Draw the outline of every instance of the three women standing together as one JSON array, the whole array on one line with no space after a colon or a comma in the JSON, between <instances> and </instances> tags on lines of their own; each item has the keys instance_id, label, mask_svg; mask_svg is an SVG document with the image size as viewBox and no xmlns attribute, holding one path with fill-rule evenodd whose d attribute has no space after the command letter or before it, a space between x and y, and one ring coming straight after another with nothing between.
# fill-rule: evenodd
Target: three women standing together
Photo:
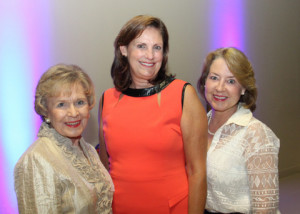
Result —
<instances>
[{"instance_id":1,"label":"three women standing together","mask_svg":"<svg viewBox=\"0 0 300 214\"><path fill-rule=\"evenodd\" d=\"M125 213L132 214L168 214L203 213L205 207L207 213L275 213L278 208L278 159L279 141L270 129L252 116L257 95L254 76L251 66L245 55L235 48L218 49L208 55L198 87L211 109L207 116L194 88L189 84L167 73L168 49L168 33L165 25L160 19L150 16L136 16L125 24L114 41L115 55L111 70L111 74L115 87L107 90L103 93L99 106L99 127L100 157L103 164L109 171L115 187L112 205L112 213L117 214ZM56 191L47 191L47 199L67 195L71 197L48 206L58 206L61 211L52 213L104 213L100 208L111 203L110 193L114 190L100 163L95 163L101 170L96 172L101 176L102 188L97 188L95 181L86 179L94 162L88 156L81 135L84 125L76 137L60 131L60 127L55 126L55 116L50 123L41 125L59 134L58 139L65 137L69 138L74 147L68 154L78 150L86 166L79 169L87 170L87 175L79 175L85 186L80 186L76 179L71 190L63 173L68 170L58 165L48 165L53 161L44 158L34 159L38 165L42 163L40 168L48 168L55 180L50 182ZM67 112L78 112L75 107L84 103L87 98L85 89L63 92L70 87L57 88L44 102L47 111L39 113L45 121L51 113L51 108L63 108ZM19 205L24 208L27 201L25 196L34 187L26 188L26 183L30 178L42 186L46 186L47 177L36 176L36 167L29 167L27 155L20 159L15 171L16 189ZM68 202L74 206L78 204L89 207L87 201L75 196L77 192L76 189L98 192L93 200L98 201L93 209L61 209ZM76 128L81 116L68 114L68 119L61 123L62 127ZM35 206L31 213L39 213L41 199L33 198L30 203ZM57 105L50 107L51 99L58 99ZM51 154L54 158L63 151L56 150ZM62 96L68 107L61 107ZM101 196L108 199L101 203ZM32 154L38 151L26 152ZM68 160L64 157L62 163ZM111 212L108 208L105 212Z\"/></svg>"}]
</instances>

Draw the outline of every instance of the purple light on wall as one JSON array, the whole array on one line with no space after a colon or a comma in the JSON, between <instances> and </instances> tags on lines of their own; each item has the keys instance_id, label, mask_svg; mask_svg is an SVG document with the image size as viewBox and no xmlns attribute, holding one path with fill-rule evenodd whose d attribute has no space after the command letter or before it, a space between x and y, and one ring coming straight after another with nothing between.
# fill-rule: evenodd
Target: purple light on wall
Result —
<instances>
[{"instance_id":1,"label":"purple light on wall","mask_svg":"<svg viewBox=\"0 0 300 214\"><path fill-rule=\"evenodd\" d=\"M211 0L210 3L210 10L211 18L210 16L211 24L210 34L212 37L210 47L214 50L221 47L229 47L229 46L238 48L243 50L244 46L244 16L243 18L244 10L244 1L240 0Z\"/></svg>"},{"instance_id":2,"label":"purple light on wall","mask_svg":"<svg viewBox=\"0 0 300 214\"><path fill-rule=\"evenodd\" d=\"M13 182L13 169L17 161L22 154L35 139L38 127L40 123L39 117L34 112L33 106L35 86L41 74L48 65L48 58L49 34L48 13L49 7L48 3L36 1L32 4L25 1L0 1L0 97L1 101L0 114L0 209L0 213L18 213L17 204Z\"/></svg>"}]
</instances>

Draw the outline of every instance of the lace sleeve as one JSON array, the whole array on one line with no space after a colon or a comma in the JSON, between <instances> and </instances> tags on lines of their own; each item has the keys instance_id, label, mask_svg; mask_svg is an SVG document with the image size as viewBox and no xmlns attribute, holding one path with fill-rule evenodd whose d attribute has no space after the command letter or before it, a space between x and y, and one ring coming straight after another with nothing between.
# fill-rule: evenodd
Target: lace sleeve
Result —
<instances>
[{"instance_id":1,"label":"lace sleeve","mask_svg":"<svg viewBox=\"0 0 300 214\"><path fill-rule=\"evenodd\" d=\"M249 184L250 188L251 200L251 205L252 213L276 213L278 209L279 203L279 195L278 172L278 163L279 143L279 139L275 135L268 127L263 124L259 123L255 123L250 125L247 131L246 138L248 142L248 147L246 151L247 165Z\"/></svg>"}]
</instances>

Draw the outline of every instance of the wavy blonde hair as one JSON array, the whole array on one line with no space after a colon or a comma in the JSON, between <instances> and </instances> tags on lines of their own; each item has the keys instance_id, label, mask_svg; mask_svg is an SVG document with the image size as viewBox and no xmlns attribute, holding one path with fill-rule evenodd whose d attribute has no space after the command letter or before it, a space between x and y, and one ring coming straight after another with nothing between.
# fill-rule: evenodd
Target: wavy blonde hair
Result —
<instances>
[{"instance_id":1,"label":"wavy blonde hair","mask_svg":"<svg viewBox=\"0 0 300 214\"><path fill-rule=\"evenodd\" d=\"M244 103L244 107L250 109L253 113L256 108L257 91L256 82L253 69L251 64L245 54L241 51L236 48L232 47L226 48L220 48L208 54L205 60L201 75L198 81L197 86L198 90L203 98L205 99L205 83L210 70L210 68L215 59L220 58L224 59L228 67L231 72L242 86L246 89L245 94L240 97L240 102Z\"/></svg>"},{"instance_id":2,"label":"wavy blonde hair","mask_svg":"<svg viewBox=\"0 0 300 214\"><path fill-rule=\"evenodd\" d=\"M75 65L58 64L49 68L41 77L36 88L35 97L35 109L36 113L40 115L43 121L44 121L47 114L47 98L60 95L61 93L70 94L72 93L72 89L77 85L81 85L87 98L89 107L91 110L95 104L95 92L93 83L89 76L82 70L79 66Z\"/></svg>"}]
</instances>

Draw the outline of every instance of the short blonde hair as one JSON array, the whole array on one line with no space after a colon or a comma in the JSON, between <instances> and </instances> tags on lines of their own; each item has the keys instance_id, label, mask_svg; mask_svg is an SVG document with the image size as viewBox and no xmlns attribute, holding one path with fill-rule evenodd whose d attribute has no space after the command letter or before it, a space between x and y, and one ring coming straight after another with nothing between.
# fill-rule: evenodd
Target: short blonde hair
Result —
<instances>
[{"instance_id":1,"label":"short blonde hair","mask_svg":"<svg viewBox=\"0 0 300 214\"><path fill-rule=\"evenodd\" d=\"M256 108L257 91L256 82L254 75L254 72L252 66L247 57L244 53L236 48L229 47L227 48L221 48L211 52L208 54L205 60L201 76L198 81L197 87L199 91L203 98L205 98L205 83L209 73L211 66L215 59L220 58L224 59L230 71L235 77L242 86L246 89L245 94L240 97L240 102L244 103L244 107L249 109L253 112Z\"/></svg>"},{"instance_id":2,"label":"short blonde hair","mask_svg":"<svg viewBox=\"0 0 300 214\"><path fill-rule=\"evenodd\" d=\"M83 88L88 101L89 108L92 109L95 104L95 92L93 83L89 76L82 70L79 66L75 65L57 64L49 68L41 77L36 88L35 99L35 109L36 113L40 115L43 121L45 116L47 115L47 99L50 97L57 96L63 92L64 93L71 94L73 86L80 84Z\"/></svg>"}]
</instances>

